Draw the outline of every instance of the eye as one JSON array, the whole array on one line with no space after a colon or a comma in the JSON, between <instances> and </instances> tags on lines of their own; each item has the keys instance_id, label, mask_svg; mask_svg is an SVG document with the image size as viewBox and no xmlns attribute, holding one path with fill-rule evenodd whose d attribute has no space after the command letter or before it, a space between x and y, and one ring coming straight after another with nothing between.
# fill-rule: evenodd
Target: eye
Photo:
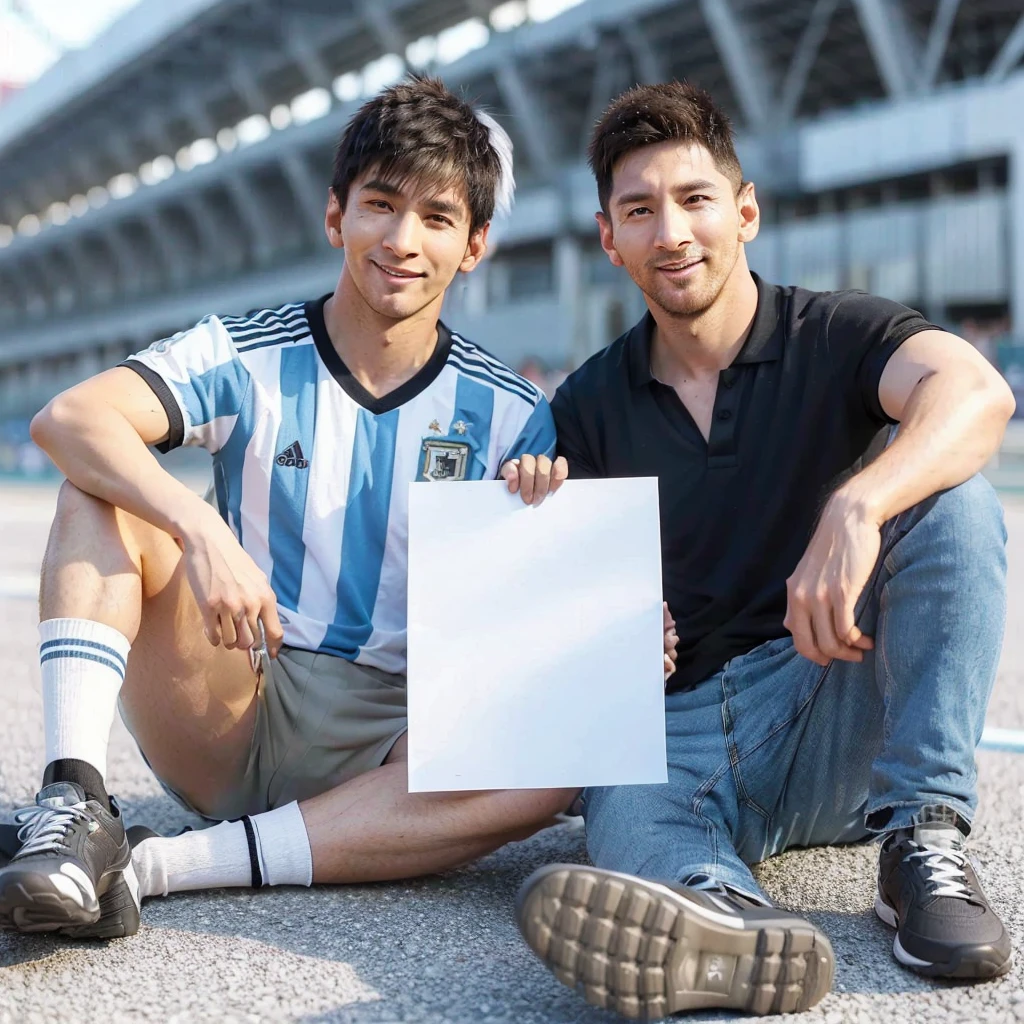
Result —
<instances>
[{"instance_id":1,"label":"eye","mask_svg":"<svg viewBox=\"0 0 1024 1024\"><path fill-rule=\"evenodd\" d=\"M440 226L453 227L454 225L453 221L441 214L433 214L429 219Z\"/></svg>"},{"instance_id":2,"label":"eye","mask_svg":"<svg viewBox=\"0 0 1024 1024\"><path fill-rule=\"evenodd\" d=\"M650 208L641 206L629 209L626 215L628 217L640 216L652 212Z\"/></svg>"},{"instance_id":3,"label":"eye","mask_svg":"<svg viewBox=\"0 0 1024 1024\"><path fill-rule=\"evenodd\" d=\"M710 201L711 197L701 194L695 194L688 197L685 201L687 205L694 205L701 202Z\"/></svg>"},{"instance_id":4,"label":"eye","mask_svg":"<svg viewBox=\"0 0 1024 1024\"><path fill-rule=\"evenodd\" d=\"M371 199L366 201L369 206L375 209L382 210L391 210L391 206L387 201L378 199Z\"/></svg>"}]
</instances>

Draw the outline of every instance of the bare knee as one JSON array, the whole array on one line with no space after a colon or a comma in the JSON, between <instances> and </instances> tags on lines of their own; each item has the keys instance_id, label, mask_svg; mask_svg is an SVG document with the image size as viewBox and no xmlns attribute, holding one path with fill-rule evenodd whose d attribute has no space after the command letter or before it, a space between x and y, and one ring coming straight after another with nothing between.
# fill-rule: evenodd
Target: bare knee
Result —
<instances>
[{"instance_id":1,"label":"bare knee","mask_svg":"<svg viewBox=\"0 0 1024 1024\"><path fill-rule=\"evenodd\" d=\"M514 805L509 816L509 830L515 834L515 838L525 838L539 830L557 823L557 816L566 812L579 793L578 789L545 789L526 791L511 791L503 795L514 797Z\"/></svg>"},{"instance_id":2,"label":"bare knee","mask_svg":"<svg viewBox=\"0 0 1024 1024\"><path fill-rule=\"evenodd\" d=\"M141 550L131 517L111 505L66 481L61 487L42 565L40 591L40 614L43 619L62 617L89 618L112 626L131 638L138 629L141 598Z\"/></svg>"}]
</instances>

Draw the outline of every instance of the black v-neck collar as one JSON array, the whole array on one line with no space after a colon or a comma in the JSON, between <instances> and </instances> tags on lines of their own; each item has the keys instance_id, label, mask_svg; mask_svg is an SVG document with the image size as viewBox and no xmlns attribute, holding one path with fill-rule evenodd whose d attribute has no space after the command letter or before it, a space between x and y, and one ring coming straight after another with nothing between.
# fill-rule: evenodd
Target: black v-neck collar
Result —
<instances>
[{"instance_id":1,"label":"black v-neck collar","mask_svg":"<svg viewBox=\"0 0 1024 1024\"><path fill-rule=\"evenodd\" d=\"M440 320L437 326L438 337L434 351L426 363L408 380L392 391L380 397L374 396L355 378L334 347L327 330L323 312L325 303L331 297L330 293L305 304L305 313L319 356L337 383L359 405L375 416L391 411L410 401L424 391L439 375L447 362L452 343L451 333Z\"/></svg>"}]
</instances>

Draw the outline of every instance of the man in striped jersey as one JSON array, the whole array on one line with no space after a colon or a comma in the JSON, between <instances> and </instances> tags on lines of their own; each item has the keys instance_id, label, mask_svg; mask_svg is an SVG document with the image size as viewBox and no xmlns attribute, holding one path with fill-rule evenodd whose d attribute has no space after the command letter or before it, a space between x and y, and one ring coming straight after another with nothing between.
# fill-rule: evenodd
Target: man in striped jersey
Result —
<instances>
[{"instance_id":1,"label":"man in striped jersey","mask_svg":"<svg viewBox=\"0 0 1024 1024\"><path fill-rule=\"evenodd\" d=\"M20 813L22 847L0 874L0 923L21 930L108 937L135 931L140 897L208 887L391 880L450 868L545 826L575 795L564 790L409 795L406 766L406 594L408 485L504 477L526 502L539 502L566 477L565 460L552 461L555 437L549 405L538 389L439 321L445 289L483 258L491 214L512 200L511 145L503 130L433 80L412 79L367 102L349 124L338 147L325 220L327 239L347 257L333 294L240 317L210 317L58 397L34 420L33 435L66 474L44 564L40 624L47 767L36 804ZM108 736L117 705L157 776L180 802L221 824L171 839L142 830L131 845L104 782ZM208 504L163 470L147 447L203 446L214 455L214 487Z\"/></svg>"}]
</instances>

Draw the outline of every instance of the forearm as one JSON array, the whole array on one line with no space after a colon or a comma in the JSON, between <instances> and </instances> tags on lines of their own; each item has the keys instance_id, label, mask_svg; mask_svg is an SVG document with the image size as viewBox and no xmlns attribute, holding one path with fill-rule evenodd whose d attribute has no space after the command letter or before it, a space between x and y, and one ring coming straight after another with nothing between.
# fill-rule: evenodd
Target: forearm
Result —
<instances>
[{"instance_id":1,"label":"forearm","mask_svg":"<svg viewBox=\"0 0 1024 1024\"><path fill-rule=\"evenodd\" d=\"M934 494L963 482L982 469L998 449L1013 409L1012 395L1001 380L995 385L983 375L935 373L919 382L907 400L896 438L877 459L838 490L829 502L831 509L861 515L878 525Z\"/></svg>"},{"instance_id":2,"label":"forearm","mask_svg":"<svg viewBox=\"0 0 1024 1024\"><path fill-rule=\"evenodd\" d=\"M58 399L33 420L32 437L71 482L81 490L128 512L179 539L205 514L206 506L201 498L163 469L138 433L121 413L109 408L83 405Z\"/></svg>"}]
</instances>

